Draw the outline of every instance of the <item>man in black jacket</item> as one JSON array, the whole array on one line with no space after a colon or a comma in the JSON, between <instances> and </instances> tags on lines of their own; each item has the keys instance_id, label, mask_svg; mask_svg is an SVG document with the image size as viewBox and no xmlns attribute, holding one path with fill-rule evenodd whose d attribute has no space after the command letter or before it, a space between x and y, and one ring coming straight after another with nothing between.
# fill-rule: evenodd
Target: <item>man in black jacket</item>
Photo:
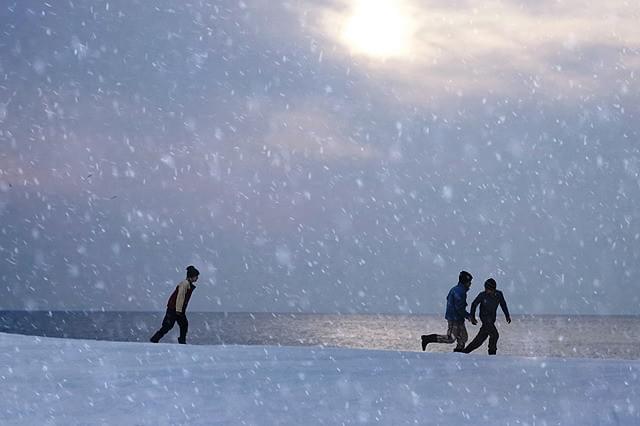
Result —
<instances>
[{"instance_id":1,"label":"man in black jacket","mask_svg":"<svg viewBox=\"0 0 640 426\"><path fill-rule=\"evenodd\" d=\"M497 309L500 306L505 316L507 323L511 323L511 318L502 292L497 290L496 282L493 278L489 278L484 284L485 290L478 295L472 303L471 308L471 320L475 325L475 312L478 305L480 305L480 318L482 325L477 335L473 340L462 352L469 353L481 346L489 336L488 355L495 355L497 350L497 343L499 334L495 325Z\"/></svg>"}]
</instances>

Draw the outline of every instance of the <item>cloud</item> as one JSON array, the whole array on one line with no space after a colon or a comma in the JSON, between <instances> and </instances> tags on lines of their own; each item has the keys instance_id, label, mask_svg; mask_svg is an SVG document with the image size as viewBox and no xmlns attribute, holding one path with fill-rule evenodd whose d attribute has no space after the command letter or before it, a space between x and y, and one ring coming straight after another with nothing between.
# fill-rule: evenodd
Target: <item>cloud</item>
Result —
<instances>
[{"instance_id":1,"label":"cloud","mask_svg":"<svg viewBox=\"0 0 640 426\"><path fill-rule=\"evenodd\" d=\"M358 160L367 160L380 156L376 149L353 138L348 136L349 131L342 118L333 113L323 110L314 99L308 99L299 106L275 111L270 115L268 132L265 136L263 142L270 146L278 149L285 159L290 155L301 155L307 158L318 159L328 161L343 159Z\"/></svg>"},{"instance_id":2,"label":"cloud","mask_svg":"<svg viewBox=\"0 0 640 426\"><path fill-rule=\"evenodd\" d=\"M359 50L358 37L344 37L356 13L360 17L375 16L361 11L383 1L362 2L354 0L344 0L320 7L315 3L306 3L303 8L307 17L311 8L318 17L310 26L315 34L338 48L326 50L338 60L356 62L366 69L404 89L403 95L410 99L412 94L451 92L460 94L491 91L498 92L531 91L531 77L546 82L546 87L536 89L552 93L571 84L579 84L601 91L608 91L607 79L617 75L620 71L610 62L600 70L602 80L593 80L592 66L603 54L617 56L622 49L640 49L640 32L637 28L640 7L639 3L608 2L604 4L594 2L587 5L579 1L547 2L543 5L529 6L514 2L439 2L410 1L382 2L395 10L387 26L382 20L374 29L393 38L397 20L406 22L404 46L398 47L398 55L376 55L375 50ZM635 55L625 55L624 61L632 66L636 65ZM362 32L374 31L362 24Z\"/></svg>"}]
</instances>

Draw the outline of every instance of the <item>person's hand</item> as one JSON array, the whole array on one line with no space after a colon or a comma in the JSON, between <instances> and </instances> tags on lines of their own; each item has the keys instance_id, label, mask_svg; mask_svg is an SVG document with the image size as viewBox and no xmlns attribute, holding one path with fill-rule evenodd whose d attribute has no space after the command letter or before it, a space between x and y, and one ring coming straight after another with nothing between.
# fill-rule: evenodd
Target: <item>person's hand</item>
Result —
<instances>
[{"instance_id":1,"label":"person's hand","mask_svg":"<svg viewBox=\"0 0 640 426\"><path fill-rule=\"evenodd\" d=\"M477 319L474 317L473 316L470 320L473 325L477 325Z\"/></svg>"},{"instance_id":2,"label":"person's hand","mask_svg":"<svg viewBox=\"0 0 640 426\"><path fill-rule=\"evenodd\" d=\"M508 317L507 316L506 321L509 325L511 323L511 319L512 318Z\"/></svg>"}]
</instances>

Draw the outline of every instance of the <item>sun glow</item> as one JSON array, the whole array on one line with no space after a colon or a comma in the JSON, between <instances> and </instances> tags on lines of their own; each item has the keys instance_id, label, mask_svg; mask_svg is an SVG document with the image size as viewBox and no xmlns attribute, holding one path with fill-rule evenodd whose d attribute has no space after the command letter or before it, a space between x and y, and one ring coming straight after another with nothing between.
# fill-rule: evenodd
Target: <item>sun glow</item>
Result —
<instances>
[{"instance_id":1,"label":"sun glow","mask_svg":"<svg viewBox=\"0 0 640 426\"><path fill-rule=\"evenodd\" d=\"M377 58L393 58L410 56L411 50L411 42L413 30L413 22L409 13L401 0L357 0L345 22L341 34L341 39L353 52Z\"/></svg>"}]
</instances>

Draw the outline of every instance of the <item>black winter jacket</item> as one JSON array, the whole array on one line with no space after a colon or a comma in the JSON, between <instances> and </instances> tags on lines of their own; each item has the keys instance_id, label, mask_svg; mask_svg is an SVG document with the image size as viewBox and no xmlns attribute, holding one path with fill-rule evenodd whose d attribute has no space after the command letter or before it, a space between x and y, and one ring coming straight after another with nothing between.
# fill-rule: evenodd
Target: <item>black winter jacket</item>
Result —
<instances>
[{"instance_id":1,"label":"black winter jacket","mask_svg":"<svg viewBox=\"0 0 640 426\"><path fill-rule=\"evenodd\" d=\"M507 320L510 321L510 316L506 302L501 291L497 290L492 294L486 291L479 293L472 303L471 308L471 317L475 317L475 312L478 305L480 305L480 320L484 323L495 323L496 319L496 314L498 306L500 306Z\"/></svg>"}]
</instances>

